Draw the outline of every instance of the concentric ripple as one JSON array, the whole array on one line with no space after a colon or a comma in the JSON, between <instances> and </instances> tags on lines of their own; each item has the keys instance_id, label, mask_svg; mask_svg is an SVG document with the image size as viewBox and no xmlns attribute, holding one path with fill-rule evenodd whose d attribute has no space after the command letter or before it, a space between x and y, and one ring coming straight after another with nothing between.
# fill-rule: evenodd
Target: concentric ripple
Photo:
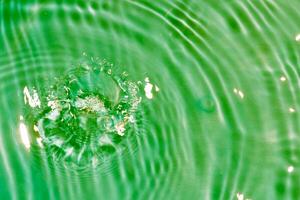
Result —
<instances>
[{"instance_id":1,"label":"concentric ripple","mask_svg":"<svg viewBox=\"0 0 300 200\"><path fill-rule=\"evenodd\" d=\"M299 0L223 0L191 1L101 0L49 0L45 1L31 0L26 1L0 0L0 199L51 199L132 199L179 200L183 199L224 200L230 199L275 200L291 200L300 199L300 147L300 95L299 90L300 70L300 26ZM79 65L83 52L94 57L98 56L122 67L115 67L104 61L84 61Z\"/></svg>"},{"instance_id":2,"label":"concentric ripple","mask_svg":"<svg viewBox=\"0 0 300 200\"><path fill-rule=\"evenodd\" d=\"M66 166L81 169L92 166L95 167L105 159L117 153L118 155L122 150L121 145L124 140L132 134L136 133L137 113L141 98L138 93L138 86L134 82L127 80L127 76L126 71L120 74L114 70L113 65L105 61L94 61L91 63L84 63L67 72L64 76L60 77L54 84L44 91L38 91L33 88L24 87L24 100L27 105L28 112L27 122L31 124L35 139L40 147L45 147L49 156L58 162L62 162Z\"/></svg>"}]
</instances>

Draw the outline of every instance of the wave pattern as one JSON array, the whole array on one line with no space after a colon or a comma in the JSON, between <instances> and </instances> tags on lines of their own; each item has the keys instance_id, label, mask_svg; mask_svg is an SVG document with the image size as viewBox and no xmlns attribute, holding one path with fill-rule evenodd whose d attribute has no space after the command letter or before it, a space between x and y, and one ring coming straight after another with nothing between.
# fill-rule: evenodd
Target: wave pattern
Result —
<instances>
[{"instance_id":1,"label":"wave pattern","mask_svg":"<svg viewBox=\"0 0 300 200\"><path fill-rule=\"evenodd\" d=\"M142 0L92 1L13 1L0 0L0 181L0 199L191 199L300 199L298 184L300 179L299 166L299 122L300 98L299 94L300 58L299 2L295 0L288 1L237 0L221 1L146 1ZM49 159L54 153L43 148L34 148L33 141L37 147L41 142L29 127L31 123L24 105L24 87L31 96L27 101L33 105L38 102L30 90L43 91L73 69L83 60L85 54L101 60L105 59L119 67L120 72L126 71L131 80L138 84L142 100L140 107L140 131L123 144L126 148L126 153L118 154L102 164L80 171L57 165L56 159ZM91 82L97 81L90 77Z\"/></svg>"}]
</instances>

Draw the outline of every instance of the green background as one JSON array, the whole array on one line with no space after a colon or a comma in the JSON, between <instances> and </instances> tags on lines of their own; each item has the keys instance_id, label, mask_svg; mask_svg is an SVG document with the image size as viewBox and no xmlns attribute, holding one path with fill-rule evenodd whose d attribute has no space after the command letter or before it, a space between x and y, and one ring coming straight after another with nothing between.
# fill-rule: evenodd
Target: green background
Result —
<instances>
[{"instance_id":1,"label":"green background","mask_svg":"<svg viewBox=\"0 0 300 200\"><path fill-rule=\"evenodd\" d=\"M0 199L156 199L209 199L218 200L237 199L237 194L244 194L244 199L261 200L300 199L299 180L299 135L300 131L299 118L300 105L299 84L299 62L300 42L296 42L296 36L300 31L300 2L296 0L251 0L143 1L139 0L57 1L42 1L0 0ZM127 71L132 81L143 81L146 77L161 90L150 100L143 97L142 108L145 122L144 133L137 136L137 148L134 152L119 157L108 164L88 173L73 172L50 165L46 157L34 151L26 150L20 138L19 127L19 116L24 114L23 87L42 88L82 59L84 54L105 59L120 67L120 71ZM294 170L289 173L288 166L293 166Z\"/></svg>"}]
</instances>

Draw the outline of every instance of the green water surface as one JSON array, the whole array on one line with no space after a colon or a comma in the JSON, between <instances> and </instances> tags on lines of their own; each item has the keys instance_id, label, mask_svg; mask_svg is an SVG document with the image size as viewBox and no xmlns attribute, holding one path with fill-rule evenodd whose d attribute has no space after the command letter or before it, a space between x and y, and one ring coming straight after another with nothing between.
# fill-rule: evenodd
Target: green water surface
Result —
<instances>
[{"instance_id":1,"label":"green water surface","mask_svg":"<svg viewBox=\"0 0 300 200\"><path fill-rule=\"evenodd\" d=\"M299 121L300 101L299 85L300 75L300 0L184 0L180 1L142 0L43 0L0 0L0 199L55 199L70 200L100 199L157 200L247 200L300 200L300 125ZM90 150L87 160L97 159L101 160L97 165L79 169L56 158L57 146L54 151L49 151L49 142L39 138L39 131L33 132L33 126L45 113L31 119L25 90L36 91L41 99L49 95L49 86L57 84L59 89L62 80L82 62L94 60L105 60L114 65L111 72L119 74L128 73L127 80L139 89L137 95L142 100L132 113L139 119L125 130L131 131L126 140L120 137L121 151L107 147L105 156ZM76 137L72 143L78 156L83 145L89 143L84 138L98 136L97 116L93 115L90 107L84 107L83 112L78 108L76 116L88 115L91 119L85 131L77 132L78 122L71 124L61 122L50 125L55 137L57 126L64 141L74 133ZM109 102L104 109L107 117L115 112L109 112L119 101L120 86L107 78L100 77L96 74L82 85L97 84L92 93L79 98L99 98L98 104ZM124 105L133 105L125 100ZM77 158L70 163L77 163Z\"/></svg>"}]
</instances>

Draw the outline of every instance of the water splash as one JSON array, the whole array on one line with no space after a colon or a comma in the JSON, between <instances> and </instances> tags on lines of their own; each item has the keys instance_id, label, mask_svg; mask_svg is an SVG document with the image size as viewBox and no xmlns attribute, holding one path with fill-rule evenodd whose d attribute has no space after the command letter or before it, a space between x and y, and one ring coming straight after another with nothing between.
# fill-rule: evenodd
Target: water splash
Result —
<instances>
[{"instance_id":1,"label":"water splash","mask_svg":"<svg viewBox=\"0 0 300 200\"><path fill-rule=\"evenodd\" d=\"M141 99L137 84L127 79L127 74L113 71L113 65L105 61L99 61L92 59L93 63L84 63L70 70L67 74L60 78L44 92L39 92L33 88L24 87L25 103L39 99L39 106L27 106L29 114L29 122L32 126L33 134L36 138L37 146L45 148L49 156L57 162L62 162L64 166L82 169L90 166L94 167L100 164L102 160L117 153L122 142L133 133L136 132L137 116ZM34 94L33 98L29 94Z\"/></svg>"}]
</instances>

